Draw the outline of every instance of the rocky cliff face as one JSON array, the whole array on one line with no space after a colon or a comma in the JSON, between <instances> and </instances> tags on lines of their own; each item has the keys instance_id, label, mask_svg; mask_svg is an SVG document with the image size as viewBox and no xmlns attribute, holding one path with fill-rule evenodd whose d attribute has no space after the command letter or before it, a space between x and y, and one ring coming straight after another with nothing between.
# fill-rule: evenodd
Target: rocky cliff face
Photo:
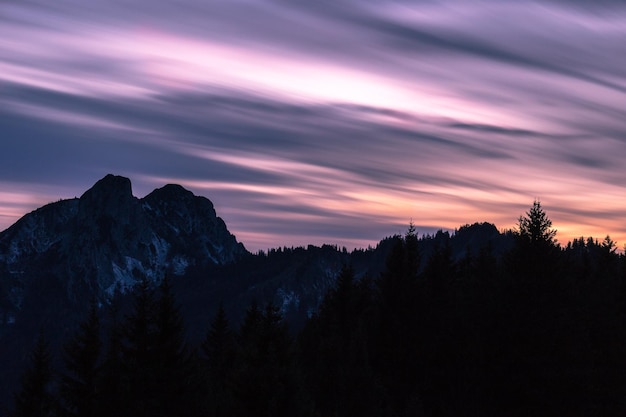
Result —
<instances>
[{"instance_id":1,"label":"rocky cliff face","mask_svg":"<svg viewBox=\"0 0 626 417\"><path fill-rule=\"evenodd\" d=\"M79 198L52 203L26 215L10 228L0 234L0 324L10 324L21 305L31 283L38 280L49 280L51 275L63 283L65 295L70 299L80 297L88 293L104 301L118 291L124 292L144 276L157 283L165 274L182 275L188 267L230 263L244 256L248 252L227 229L225 223L217 216L212 203L207 198L196 196L179 185L167 185L140 199L133 196L130 179L108 174Z\"/></svg>"}]
</instances>

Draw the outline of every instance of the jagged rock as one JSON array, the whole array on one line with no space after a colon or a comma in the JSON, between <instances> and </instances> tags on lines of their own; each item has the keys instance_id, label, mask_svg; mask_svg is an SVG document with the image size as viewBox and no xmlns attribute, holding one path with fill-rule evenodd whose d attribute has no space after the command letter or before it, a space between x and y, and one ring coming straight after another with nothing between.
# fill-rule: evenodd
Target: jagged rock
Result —
<instances>
[{"instance_id":1,"label":"jagged rock","mask_svg":"<svg viewBox=\"0 0 626 417\"><path fill-rule=\"evenodd\" d=\"M223 264L235 261L248 253L228 230L224 222L217 216L212 203L206 198L197 196L178 185L167 185L140 199L133 196L130 179L108 174L78 199L65 200L49 204L25 216L14 225L0 234L0 271L4 294L0 319L9 320L20 307L24 293L33 281L51 274L63 280L67 298L80 298L86 292L104 301L117 290L123 291L145 276L157 283L165 274L182 275L189 265Z\"/></svg>"}]
</instances>

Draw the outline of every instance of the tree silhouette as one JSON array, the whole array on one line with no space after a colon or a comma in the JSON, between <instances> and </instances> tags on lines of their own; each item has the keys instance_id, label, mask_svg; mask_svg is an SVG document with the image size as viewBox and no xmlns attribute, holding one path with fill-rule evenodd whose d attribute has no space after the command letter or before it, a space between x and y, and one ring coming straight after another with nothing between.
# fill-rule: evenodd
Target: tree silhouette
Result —
<instances>
[{"instance_id":1,"label":"tree silhouette","mask_svg":"<svg viewBox=\"0 0 626 417\"><path fill-rule=\"evenodd\" d=\"M379 317L376 331L373 365L388 397L387 401L389 412L395 415L402 415L411 403L420 403L418 392L423 373L421 369L422 358L418 353L423 338L424 298L424 286L418 273L421 261L420 250L414 225L410 224L409 228L404 237L398 237L386 260L386 267L376 282Z\"/></svg>"},{"instance_id":2,"label":"tree silhouette","mask_svg":"<svg viewBox=\"0 0 626 417\"><path fill-rule=\"evenodd\" d=\"M56 399L52 391L53 377L53 371L51 365L51 355L48 343L42 331L40 331L36 344L32 352L30 360L30 366L23 375L21 389L14 397L15 407L12 417L46 417L55 415L57 408Z\"/></svg>"},{"instance_id":3,"label":"tree silhouette","mask_svg":"<svg viewBox=\"0 0 626 417\"><path fill-rule=\"evenodd\" d=\"M124 368L124 384L127 390L125 411L130 415L137 416L154 416L158 410L158 402L154 395L154 385L157 369L155 369L157 364L154 350L156 333L155 326L155 303L153 291L145 277L136 287L134 291L133 310L126 318L122 326L122 361Z\"/></svg>"},{"instance_id":4,"label":"tree silhouette","mask_svg":"<svg viewBox=\"0 0 626 417\"><path fill-rule=\"evenodd\" d=\"M229 322L222 304L220 303L216 314L211 322L209 330L201 346L205 361L207 398L204 407L208 416L227 416L232 415L233 400L232 387L232 380L237 351L235 337L230 328Z\"/></svg>"},{"instance_id":5,"label":"tree silhouette","mask_svg":"<svg viewBox=\"0 0 626 417\"><path fill-rule=\"evenodd\" d=\"M302 363L306 377L308 391L315 401L318 412L322 415L351 415L368 416L381 414L382 393L376 381L371 361L372 337L376 322L373 296L369 281L365 280L356 281L353 268L345 265L340 272L334 288L327 293L318 313L309 320L299 338Z\"/></svg>"},{"instance_id":6,"label":"tree silhouette","mask_svg":"<svg viewBox=\"0 0 626 417\"><path fill-rule=\"evenodd\" d=\"M119 319L118 304L114 302L109 308L108 315L110 322L105 341L105 350L100 373L98 384L100 388L98 394L98 410L100 416L124 415L124 410L127 406L129 402L127 397L129 392L128 383L128 379L125 365L123 361L123 329Z\"/></svg>"},{"instance_id":7,"label":"tree silhouette","mask_svg":"<svg viewBox=\"0 0 626 417\"><path fill-rule=\"evenodd\" d=\"M541 295L547 291L553 293L558 290L559 281L562 276L559 270L561 254L559 245L554 238L557 230L552 228L552 222L536 199L525 216L520 216L518 220L518 229L516 233L516 244L507 256L508 269L514 280L514 285L521 285L520 291L527 292L529 297L534 293Z\"/></svg>"},{"instance_id":8,"label":"tree silhouette","mask_svg":"<svg viewBox=\"0 0 626 417\"><path fill-rule=\"evenodd\" d=\"M153 357L155 362L152 368L154 372L154 391L150 393L154 398L158 408L156 415L168 416L183 415L188 415L190 404L184 400L192 394L192 390L196 388L192 383L191 373L191 358L187 351L185 343L185 333L183 321L175 299L169 278L166 276L159 287L159 296L155 304Z\"/></svg>"},{"instance_id":9,"label":"tree silhouette","mask_svg":"<svg viewBox=\"0 0 626 417\"><path fill-rule=\"evenodd\" d=\"M518 220L518 233L520 237L534 244L539 243L552 244L556 243L554 239L557 232L556 229L552 229L552 221L548 218L546 213L542 208L539 200L535 200L532 207L526 212L526 216L520 216Z\"/></svg>"},{"instance_id":10,"label":"tree silhouette","mask_svg":"<svg viewBox=\"0 0 626 417\"><path fill-rule=\"evenodd\" d=\"M419 238L412 223L405 235L387 238L376 262L375 279L369 278L362 266L368 262L364 252L352 258L357 268L342 266L335 283L302 328L289 330L280 308L273 304L249 307L242 322L232 328L222 304L218 306L198 350L186 348L198 333L186 331L173 286L166 277L158 289L144 278L131 293L120 297L119 302L132 301L123 320L118 323L115 302L113 318L99 320L95 305L63 348L64 371L58 382L53 375L50 350L41 333L15 399L14 416L225 416L419 416L626 415L626 259L609 236L602 240L582 236L563 248L556 242L556 231L538 199L519 219L517 231L503 234L485 227L488 239L477 239L467 227L458 241L446 231ZM283 249L260 255L277 276L293 255L301 262L311 254L306 249ZM246 291L261 280L252 273L237 284ZM242 265L225 267L221 274L249 273ZM242 294L231 287L227 296ZM343 252L337 263L349 259ZM248 261L248 268L261 263Z\"/></svg>"},{"instance_id":11,"label":"tree silhouette","mask_svg":"<svg viewBox=\"0 0 626 417\"><path fill-rule=\"evenodd\" d=\"M302 389L302 385L296 365L292 339L278 307L270 303L261 311L254 305L248 310L240 331L240 350L234 377L234 393L236 406L233 415L242 416L253 415L267 417L306 415L310 410Z\"/></svg>"},{"instance_id":12,"label":"tree silhouette","mask_svg":"<svg viewBox=\"0 0 626 417\"><path fill-rule=\"evenodd\" d=\"M97 397L98 393L99 361L101 347L100 332L100 322L95 302L93 302L90 309L88 318L80 324L77 334L64 347L64 356L65 372L62 376L61 385L61 394L64 411L68 416L91 417L98 415Z\"/></svg>"}]
</instances>

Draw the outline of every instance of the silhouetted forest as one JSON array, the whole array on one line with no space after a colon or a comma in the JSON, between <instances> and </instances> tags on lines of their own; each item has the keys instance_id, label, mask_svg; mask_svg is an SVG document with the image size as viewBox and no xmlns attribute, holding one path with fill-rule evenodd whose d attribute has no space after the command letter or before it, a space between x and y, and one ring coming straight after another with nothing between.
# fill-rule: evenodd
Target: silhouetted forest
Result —
<instances>
[{"instance_id":1,"label":"silhouetted forest","mask_svg":"<svg viewBox=\"0 0 626 417\"><path fill-rule=\"evenodd\" d=\"M15 398L13 416L268 416L595 416L626 415L626 257L616 252L615 244L608 236L602 241L580 238L563 247L555 241L555 229L538 201L519 220L512 247L501 255L496 247L469 248L463 258L454 260L448 238L437 239L427 256L420 251L416 229L411 225L404 236L396 236L383 272L376 276L356 278L351 266L346 264L318 310L296 331L290 330L276 305L250 305L242 322L234 324L220 305L206 324L206 337L198 347L186 343L183 320L170 283L166 278L159 288L151 288L146 279L135 288L131 312L121 315L114 305L99 309L95 305L63 349L62 366L55 370L43 328Z\"/></svg>"}]
</instances>

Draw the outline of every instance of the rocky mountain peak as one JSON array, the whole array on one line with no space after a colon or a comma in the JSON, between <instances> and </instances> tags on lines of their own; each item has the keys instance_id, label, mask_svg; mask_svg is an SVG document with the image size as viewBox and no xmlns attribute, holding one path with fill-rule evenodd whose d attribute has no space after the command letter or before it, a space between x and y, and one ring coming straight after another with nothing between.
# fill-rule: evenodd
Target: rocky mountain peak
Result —
<instances>
[{"instance_id":1,"label":"rocky mountain peak","mask_svg":"<svg viewBox=\"0 0 626 417\"><path fill-rule=\"evenodd\" d=\"M88 198L95 196L111 196L116 195L125 197L132 196L132 187L131 182L128 178L111 174L107 174L106 176L99 180L88 190L84 193L81 199Z\"/></svg>"},{"instance_id":2,"label":"rocky mountain peak","mask_svg":"<svg viewBox=\"0 0 626 417\"><path fill-rule=\"evenodd\" d=\"M2 323L2 314L18 310L23 296L32 283L55 276L69 298L81 298L81 288L91 288L99 299L108 298L114 291L132 287L143 276L157 283L166 274L183 275L188 267L231 263L248 253L229 231L222 219L217 216L212 203L205 197L198 196L178 185L170 184L156 190L141 200L133 196L130 179L108 174L77 199L59 201L26 215L7 231L0 233L0 282L14 282L6 288L16 294L10 308L0 307L0 328ZM0 301L4 295L0 284Z\"/></svg>"},{"instance_id":3,"label":"rocky mountain peak","mask_svg":"<svg viewBox=\"0 0 626 417\"><path fill-rule=\"evenodd\" d=\"M193 198L194 194L180 185L176 184L168 184L160 188L155 189L150 195L154 198L157 198L165 200L176 200Z\"/></svg>"},{"instance_id":4,"label":"rocky mountain peak","mask_svg":"<svg viewBox=\"0 0 626 417\"><path fill-rule=\"evenodd\" d=\"M177 184L168 184L163 187L156 189L144 198L142 200L144 206L150 210L157 210L161 215L172 216L190 216L189 210L196 206L200 200L204 200L205 209L209 209L204 214L205 217L212 218L217 216L213 208L213 204L207 199L202 197L196 196L190 191Z\"/></svg>"},{"instance_id":5,"label":"rocky mountain peak","mask_svg":"<svg viewBox=\"0 0 626 417\"><path fill-rule=\"evenodd\" d=\"M132 195L132 188L130 180L124 177L108 174L87 191L80 197L79 210L79 217L83 218L88 217L93 219L98 217L105 216L115 218L119 221L128 220L133 207L137 202L136 198Z\"/></svg>"}]
</instances>

